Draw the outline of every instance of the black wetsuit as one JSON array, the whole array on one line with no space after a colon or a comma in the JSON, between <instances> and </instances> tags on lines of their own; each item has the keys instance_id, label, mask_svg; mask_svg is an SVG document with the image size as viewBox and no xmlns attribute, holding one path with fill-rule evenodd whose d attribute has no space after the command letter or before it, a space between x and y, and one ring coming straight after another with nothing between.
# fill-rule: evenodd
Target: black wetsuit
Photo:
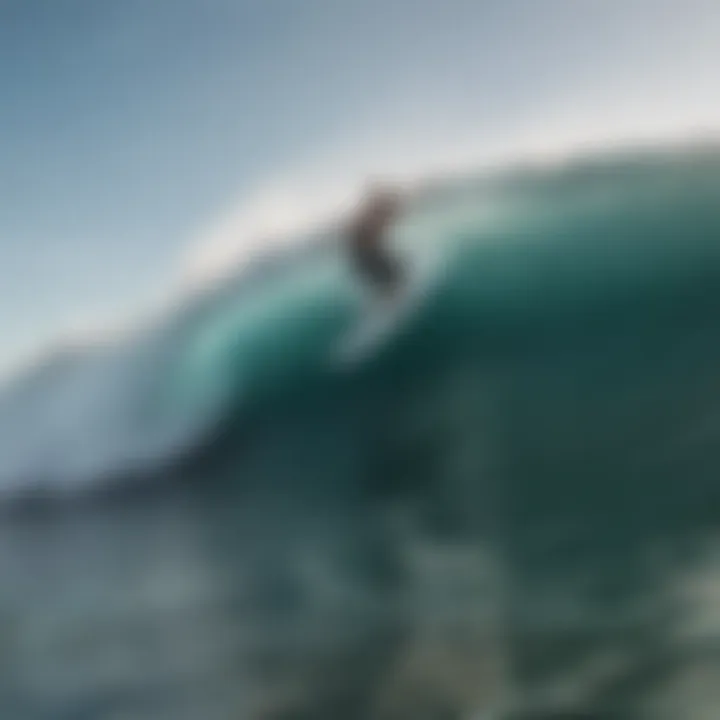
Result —
<instances>
[{"instance_id":1,"label":"black wetsuit","mask_svg":"<svg viewBox=\"0 0 720 720\"><path fill-rule=\"evenodd\" d=\"M393 290L399 283L402 277L402 269L398 260L387 252L377 241L377 231L366 224L360 223L351 229L350 240L350 254L352 263L359 275L380 290L387 291Z\"/></svg>"}]
</instances>

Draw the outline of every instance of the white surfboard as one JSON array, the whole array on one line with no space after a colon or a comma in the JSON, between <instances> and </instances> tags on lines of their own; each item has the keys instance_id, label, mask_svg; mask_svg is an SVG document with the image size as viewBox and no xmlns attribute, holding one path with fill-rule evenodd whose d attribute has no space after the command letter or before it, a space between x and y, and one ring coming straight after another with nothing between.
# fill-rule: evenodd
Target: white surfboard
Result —
<instances>
[{"instance_id":1,"label":"white surfboard","mask_svg":"<svg viewBox=\"0 0 720 720\"><path fill-rule=\"evenodd\" d=\"M436 257L426 257L423 262L417 261L406 265L408 272L403 284L392 297L373 297L363 304L360 321L341 340L335 347L332 354L334 360L344 364L355 364L370 355L386 340L393 336L407 319L422 306L423 302L437 282L444 264Z\"/></svg>"}]
</instances>

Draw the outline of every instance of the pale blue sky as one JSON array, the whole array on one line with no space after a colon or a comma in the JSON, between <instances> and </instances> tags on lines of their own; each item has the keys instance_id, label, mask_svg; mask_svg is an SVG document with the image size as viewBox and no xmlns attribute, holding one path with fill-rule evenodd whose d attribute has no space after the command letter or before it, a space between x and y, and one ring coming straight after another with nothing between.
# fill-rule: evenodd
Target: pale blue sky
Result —
<instances>
[{"instance_id":1,"label":"pale blue sky","mask_svg":"<svg viewBox=\"0 0 720 720\"><path fill-rule=\"evenodd\" d=\"M402 123L414 123L427 141L442 145L449 135L507 139L529 133L542 135L546 122L561 126L563 116L601 130L605 119L621 133L623 116L653 125L689 122L711 127L720 117L720 2L711 0L118 0L0 0L0 362L48 337L78 317L111 315L154 295L198 232L252 190L257 180L320 152L330 143L351 149L358 138L402 133Z\"/></svg>"}]
</instances>

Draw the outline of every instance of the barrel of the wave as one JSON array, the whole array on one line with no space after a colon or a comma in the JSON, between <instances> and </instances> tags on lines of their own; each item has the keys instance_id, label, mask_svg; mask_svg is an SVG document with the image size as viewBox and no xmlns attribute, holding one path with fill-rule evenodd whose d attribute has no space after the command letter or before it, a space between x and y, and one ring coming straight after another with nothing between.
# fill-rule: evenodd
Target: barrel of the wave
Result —
<instances>
[{"instance_id":1,"label":"barrel of the wave","mask_svg":"<svg viewBox=\"0 0 720 720\"><path fill-rule=\"evenodd\" d=\"M260 401L268 392L277 393L309 374L324 371L324 359L328 346L348 320L349 300L344 293L338 263L321 256L314 262L288 266L273 282L247 289L239 282L237 291L224 296L207 311L187 336L179 350L174 370L168 384L168 398L173 411L184 415L216 417L232 408L245 407L250 401Z\"/></svg>"}]
</instances>

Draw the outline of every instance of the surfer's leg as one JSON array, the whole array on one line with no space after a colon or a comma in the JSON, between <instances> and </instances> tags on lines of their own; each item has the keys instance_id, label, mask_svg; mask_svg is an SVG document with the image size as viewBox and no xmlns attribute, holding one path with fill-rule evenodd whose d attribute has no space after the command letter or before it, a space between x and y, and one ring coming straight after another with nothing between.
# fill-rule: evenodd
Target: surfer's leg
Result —
<instances>
[{"instance_id":1,"label":"surfer's leg","mask_svg":"<svg viewBox=\"0 0 720 720\"><path fill-rule=\"evenodd\" d=\"M358 276L369 286L382 295L389 295L397 289L402 282L403 274L403 268L397 258L376 250L370 251L362 248L358 251L353 253L351 257L353 265Z\"/></svg>"},{"instance_id":2,"label":"surfer's leg","mask_svg":"<svg viewBox=\"0 0 720 720\"><path fill-rule=\"evenodd\" d=\"M365 270L367 278L376 289L383 294L390 294L398 288L402 279L402 269L400 263L393 257L378 254L373 256L366 265Z\"/></svg>"},{"instance_id":3,"label":"surfer's leg","mask_svg":"<svg viewBox=\"0 0 720 720\"><path fill-rule=\"evenodd\" d=\"M382 288L385 293L390 294L398 290L401 284L403 277L403 271L400 263L396 258L388 257L384 257L382 264L382 269L380 273L380 283Z\"/></svg>"}]
</instances>

